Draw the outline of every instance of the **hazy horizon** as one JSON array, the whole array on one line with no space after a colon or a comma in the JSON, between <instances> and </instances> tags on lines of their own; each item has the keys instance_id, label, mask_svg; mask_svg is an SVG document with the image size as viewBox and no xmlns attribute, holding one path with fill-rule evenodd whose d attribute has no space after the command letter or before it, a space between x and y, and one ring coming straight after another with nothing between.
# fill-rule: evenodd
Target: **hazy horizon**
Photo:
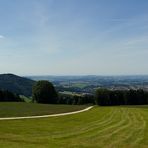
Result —
<instances>
[{"instance_id":1,"label":"hazy horizon","mask_svg":"<svg viewBox=\"0 0 148 148\"><path fill-rule=\"evenodd\" d=\"M99 75L103 76L120 75L148 75L148 70L147 66L148 60L147 56L148 52L148 1L142 0L138 1L132 0L66 0L26 0L22 1L18 0L0 0L0 17L1 21L0 26L0 73L12 73L25 76L26 75L59 75Z\"/></svg>"},{"instance_id":2,"label":"hazy horizon","mask_svg":"<svg viewBox=\"0 0 148 148\"><path fill-rule=\"evenodd\" d=\"M10 74L19 76L24 77L47 77L45 76L49 77L47 76L52 77L67 77L65 76L72 77L81 77L90 76L94 77L92 76L96 77L94 76L103 77L130 77L134 76L135 77L140 77L138 76L142 77L140 76L144 77L146 76L147 78L148 74L126 74L128 75L124 74L108 74L104 75L106 74L103 75L99 74L101 75L97 74L24 74L10 73L0 73L0 75Z\"/></svg>"},{"instance_id":3,"label":"hazy horizon","mask_svg":"<svg viewBox=\"0 0 148 148\"><path fill-rule=\"evenodd\" d=\"M65 76L70 77L88 77L86 76L90 77L93 76L91 77L95 76L93 77L134 77L132 76L137 77L146 77L144 76L148 77L148 74L142 75L138 74L140 75L88 75L82 74L84 75L21 75L19 76L24 76L28 77L26 76L33 77L47 77L45 76L49 77L47 76L52 77L67 77Z\"/></svg>"}]
</instances>

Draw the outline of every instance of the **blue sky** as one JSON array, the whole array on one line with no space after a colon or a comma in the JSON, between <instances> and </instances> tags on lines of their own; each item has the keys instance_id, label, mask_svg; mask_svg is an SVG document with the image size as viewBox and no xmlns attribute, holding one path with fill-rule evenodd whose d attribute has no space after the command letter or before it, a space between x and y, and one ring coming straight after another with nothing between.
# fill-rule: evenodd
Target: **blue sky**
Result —
<instances>
[{"instance_id":1,"label":"blue sky","mask_svg":"<svg viewBox=\"0 0 148 148\"><path fill-rule=\"evenodd\" d=\"M121 75L144 74L148 74L148 0L0 0L0 73L13 73L21 75L87 75L91 74L98 75Z\"/></svg>"}]
</instances>

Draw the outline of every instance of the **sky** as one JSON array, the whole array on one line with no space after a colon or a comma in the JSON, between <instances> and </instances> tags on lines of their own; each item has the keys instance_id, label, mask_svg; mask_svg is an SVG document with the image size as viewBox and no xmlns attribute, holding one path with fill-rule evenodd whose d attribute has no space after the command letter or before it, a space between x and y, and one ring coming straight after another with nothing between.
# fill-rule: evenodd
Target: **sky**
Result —
<instances>
[{"instance_id":1,"label":"sky","mask_svg":"<svg viewBox=\"0 0 148 148\"><path fill-rule=\"evenodd\" d=\"M0 0L0 73L12 73L20 75L139 75L148 75L148 0Z\"/></svg>"}]
</instances>

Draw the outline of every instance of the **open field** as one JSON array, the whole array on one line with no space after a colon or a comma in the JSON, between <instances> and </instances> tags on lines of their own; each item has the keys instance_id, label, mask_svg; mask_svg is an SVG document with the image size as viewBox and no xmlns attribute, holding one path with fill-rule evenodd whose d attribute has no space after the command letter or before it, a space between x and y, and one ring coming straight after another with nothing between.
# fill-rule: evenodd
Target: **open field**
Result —
<instances>
[{"instance_id":1,"label":"open field","mask_svg":"<svg viewBox=\"0 0 148 148\"><path fill-rule=\"evenodd\" d=\"M39 147L40 148L50 148L48 147L55 148L82 148L87 147L94 148L111 147L115 148L118 147L135 148L148 147L148 106L134 106L130 107L126 106L125 107L119 106L121 107L95 107L89 111L73 115L69 115L60 117L55 117L39 119L30 119L18 120L4 121L0 121L0 147L13 148L19 147L24 148L24 147L29 148Z\"/></svg>"},{"instance_id":2,"label":"open field","mask_svg":"<svg viewBox=\"0 0 148 148\"><path fill-rule=\"evenodd\" d=\"M16 102L6 102L2 103L1 101L0 106L0 117L14 117L31 116L44 115L55 114L69 112L75 111L83 109L87 107L86 105L71 105L73 106L67 105L57 105L41 104L32 103Z\"/></svg>"},{"instance_id":3,"label":"open field","mask_svg":"<svg viewBox=\"0 0 148 148\"><path fill-rule=\"evenodd\" d=\"M72 83L72 85L71 83L72 87L84 88L85 87L89 85L86 83Z\"/></svg>"}]
</instances>

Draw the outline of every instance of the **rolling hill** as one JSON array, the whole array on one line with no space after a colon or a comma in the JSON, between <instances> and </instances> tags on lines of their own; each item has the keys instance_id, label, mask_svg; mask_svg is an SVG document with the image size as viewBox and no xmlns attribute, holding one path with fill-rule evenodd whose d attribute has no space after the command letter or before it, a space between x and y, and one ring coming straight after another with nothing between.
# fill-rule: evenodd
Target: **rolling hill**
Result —
<instances>
[{"instance_id":1,"label":"rolling hill","mask_svg":"<svg viewBox=\"0 0 148 148\"><path fill-rule=\"evenodd\" d=\"M18 147L29 148L27 147L33 148L37 147L44 148L97 148L148 148L148 106L129 106L99 107L95 106L89 111L77 114L58 117L43 118L37 119L11 120L0 121L0 147L5 148L14 148ZM28 113L34 110L35 112L34 104L27 104L28 106L30 105ZM37 109L37 113L38 112L46 111L47 107L42 110ZM42 108L37 104L36 108ZM57 105L53 105L54 111L56 106ZM21 111L25 109L22 107ZM8 103L5 107L9 105Z\"/></svg>"},{"instance_id":2,"label":"rolling hill","mask_svg":"<svg viewBox=\"0 0 148 148\"><path fill-rule=\"evenodd\" d=\"M18 76L13 74L0 74L0 89L3 90L8 90L12 92L20 95L31 96L32 92L32 87L35 82L36 81L31 80L27 78Z\"/></svg>"}]
</instances>

